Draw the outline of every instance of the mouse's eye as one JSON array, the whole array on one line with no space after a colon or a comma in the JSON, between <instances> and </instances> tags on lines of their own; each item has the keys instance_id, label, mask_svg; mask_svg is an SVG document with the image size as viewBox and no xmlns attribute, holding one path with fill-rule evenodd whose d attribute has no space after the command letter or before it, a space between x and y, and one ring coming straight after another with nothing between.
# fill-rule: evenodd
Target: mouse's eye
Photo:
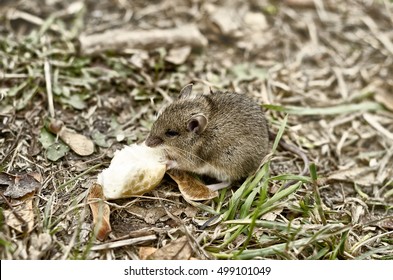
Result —
<instances>
[{"instance_id":1,"label":"mouse's eye","mask_svg":"<svg viewBox=\"0 0 393 280\"><path fill-rule=\"evenodd\" d=\"M178 136L179 134L178 132L174 130L168 129L165 133L165 134L167 137L172 138Z\"/></svg>"}]
</instances>

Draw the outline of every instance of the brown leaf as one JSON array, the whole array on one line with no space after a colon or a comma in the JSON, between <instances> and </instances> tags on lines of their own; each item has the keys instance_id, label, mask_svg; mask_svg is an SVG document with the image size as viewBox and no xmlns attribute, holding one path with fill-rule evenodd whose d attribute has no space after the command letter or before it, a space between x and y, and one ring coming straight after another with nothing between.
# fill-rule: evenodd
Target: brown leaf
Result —
<instances>
[{"instance_id":1,"label":"brown leaf","mask_svg":"<svg viewBox=\"0 0 393 280\"><path fill-rule=\"evenodd\" d=\"M202 200L208 200L214 198L218 196L218 191L212 191L209 189L200 181L186 172L177 170L171 170L167 172L171 177L178 185L179 189L182 194L186 199L195 201Z\"/></svg>"},{"instance_id":2,"label":"brown leaf","mask_svg":"<svg viewBox=\"0 0 393 280\"><path fill-rule=\"evenodd\" d=\"M141 260L145 260L151 255L157 251L157 248L151 247L139 247L139 257Z\"/></svg>"},{"instance_id":3,"label":"brown leaf","mask_svg":"<svg viewBox=\"0 0 393 280\"><path fill-rule=\"evenodd\" d=\"M191 52L191 47L189 46L185 46L183 47L172 49L170 50L168 55L165 59L165 60L174 64L177 65L183 64L187 59L189 55Z\"/></svg>"},{"instance_id":4,"label":"brown leaf","mask_svg":"<svg viewBox=\"0 0 393 280\"><path fill-rule=\"evenodd\" d=\"M14 175L3 172L0 172L0 185L8 185L7 189L5 190L4 195L15 199L24 197L27 194L34 192L40 188L41 184L36 178L40 179L40 177L35 173L18 175Z\"/></svg>"},{"instance_id":5,"label":"brown leaf","mask_svg":"<svg viewBox=\"0 0 393 280\"><path fill-rule=\"evenodd\" d=\"M12 204L12 209L8 209L3 212L6 224L21 233L28 233L32 231L34 224L34 218L33 203L34 195L28 195L21 199L15 199L10 201L11 206Z\"/></svg>"},{"instance_id":6,"label":"brown leaf","mask_svg":"<svg viewBox=\"0 0 393 280\"><path fill-rule=\"evenodd\" d=\"M47 127L51 132L57 134L60 138L63 141L77 154L82 156L86 156L91 155L94 151L94 142L85 136L80 134L73 130L66 127L61 121L52 119Z\"/></svg>"},{"instance_id":7,"label":"brown leaf","mask_svg":"<svg viewBox=\"0 0 393 280\"><path fill-rule=\"evenodd\" d=\"M105 240L109 233L112 231L110 223L110 209L108 205L104 202L104 198L103 191L101 185L94 183L91 188L89 193L87 201L91 209L93 217L93 224L95 228L94 233L95 231L97 239L101 241Z\"/></svg>"},{"instance_id":8,"label":"brown leaf","mask_svg":"<svg viewBox=\"0 0 393 280\"><path fill-rule=\"evenodd\" d=\"M152 260L187 260L191 257L192 253L192 248L188 242L187 238L188 237L184 236L180 238L171 242L165 246L159 249L147 257L147 259Z\"/></svg>"},{"instance_id":9,"label":"brown leaf","mask_svg":"<svg viewBox=\"0 0 393 280\"><path fill-rule=\"evenodd\" d=\"M40 173L34 172L30 172L32 173L28 173L28 175L34 178L37 182L42 183L42 177Z\"/></svg>"},{"instance_id":10,"label":"brown leaf","mask_svg":"<svg viewBox=\"0 0 393 280\"><path fill-rule=\"evenodd\" d=\"M94 151L94 142L85 136L80 134L79 134L73 130L69 129L64 126L60 131L58 135L75 153L81 156L86 156L91 155Z\"/></svg>"},{"instance_id":11,"label":"brown leaf","mask_svg":"<svg viewBox=\"0 0 393 280\"><path fill-rule=\"evenodd\" d=\"M376 93L374 97L376 101L380 103L385 106L385 107L391 111L393 111L393 94L389 92L381 92L383 91Z\"/></svg>"}]
</instances>

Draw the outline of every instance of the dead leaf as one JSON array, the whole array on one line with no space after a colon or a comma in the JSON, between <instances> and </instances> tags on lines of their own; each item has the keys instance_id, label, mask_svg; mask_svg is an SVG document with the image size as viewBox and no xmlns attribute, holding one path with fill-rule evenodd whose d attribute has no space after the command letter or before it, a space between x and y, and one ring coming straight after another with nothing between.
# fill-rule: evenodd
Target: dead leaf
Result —
<instances>
[{"instance_id":1,"label":"dead leaf","mask_svg":"<svg viewBox=\"0 0 393 280\"><path fill-rule=\"evenodd\" d=\"M81 156L86 156L91 155L94 151L94 142L86 137L86 136L79 134L73 130L69 129L64 126L59 133L59 137L76 153Z\"/></svg>"},{"instance_id":2,"label":"dead leaf","mask_svg":"<svg viewBox=\"0 0 393 280\"><path fill-rule=\"evenodd\" d=\"M28 175L34 178L37 182L42 183L42 177L40 173L34 172L30 172L32 173L28 173Z\"/></svg>"},{"instance_id":3,"label":"dead leaf","mask_svg":"<svg viewBox=\"0 0 393 280\"><path fill-rule=\"evenodd\" d=\"M252 30L257 31L262 31L268 28L268 24L265 16L260 12L248 12L244 17L244 22L247 26L249 28Z\"/></svg>"},{"instance_id":4,"label":"dead leaf","mask_svg":"<svg viewBox=\"0 0 393 280\"><path fill-rule=\"evenodd\" d=\"M350 207L351 215L351 220L353 224L358 224L363 216L365 215L366 211L366 207L363 205L353 205Z\"/></svg>"},{"instance_id":5,"label":"dead leaf","mask_svg":"<svg viewBox=\"0 0 393 280\"><path fill-rule=\"evenodd\" d=\"M0 172L0 185L3 185L8 186L12 184L13 184L14 180L14 175L9 174L5 172Z\"/></svg>"},{"instance_id":6,"label":"dead leaf","mask_svg":"<svg viewBox=\"0 0 393 280\"><path fill-rule=\"evenodd\" d=\"M149 210L144 218L145 222L149 224L154 224L161 218L167 215L167 214L164 208L160 207L156 207L156 208L149 209Z\"/></svg>"},{"instance_id":7,"label":"dead leaf","mask_svg":"<svg viewBox=\"0 0 393 280\"><path fill-rule=\"evenodd\" d=\"M164 208L160 207L155 207L148 209L136 205L132 205L128 207L127 206L126 211L129 213L136 216L141 219L143 219L146 223L150 224L154 224L161 218L166 215L166 212Z\"/></svg>"},{"instance_id":8,"label":"dead leaf","mask_svg":"<svg viewBox=\"0 0 393 280\"><path fill-rule=\"evenodd\" d=\"M181 207L174 209L176 210L171 211L172 214L176 216L180 216L183 212L187 217L194 218L199 210L199 209L191 205L187 204L187 207Z\"/></svg>"},{"instance_id":9,"label":"dead leaf","mask_svg":"<svg viewBox=\"0 0 393 280\"><path fill-rule=\"evenodd\" d=\"M3 212L6 224L21 233L27 233L31 232L34 226L34 218L33 203L34 195L28 195L21 199L14 199L10 201L11 206L12 204L12 209L8 209Z\"/></svg>"},{"instance_id":10,"label":"dead leaf","mask_svg":"<svg viewBox=\"0 0 393 280\"><path fill-rule=\"evenodd\" d=\"M378 227L379 226L387 230L392 230L393 228L393 218L387 218L389 219L384 219L380 222L378 223Z\"/></svg>"},{"instance_id":11,"label":"dead leaf","mask_svg":"<svg viewBox=\"0 0 393 280\"><path fill-rule=\"evenodd\" d=\"M165 246L159 249L153 253L148 256L147 259L152 260L187 260L191 257L192 253L192 248L189 243L186 236L177 239L171 242Z\"/></svg>"},{"instance_id":12,"label":"dead leaf","mask_svg":"<svg viewBox=\"0 0 393 280\"><path fill-rule=\"evenodd\" d=\"M355 183L362 186L372 186L375 184L376 180L374 172L374 169L367 167L359 167L357 168L352 168L344 170L337 171L333 173L328 176L328 180L344 181L347 182Z\"/></svg>"},{"instance_id":13,"label":"dead leaf","mask_svg":"<svg viewBox=\"0 0 393 280\"><path fill-rule=\"evenodd\" d=\"M201 181L192 176L188 173L183 171L177 170L171 170L167 172L171 177L178 185L180 191L185 198L189 200L199 201L200 200L208 200L214 198L218 196L218 191L212 191L205 186Z\"/></svg>"},{"instance_id":14,"label":"dead leaf","mask_svg":"<svg viewBox=\"0 0 393 280\"><path fill-rule=\"evenodd\" d=\"M75 153L81 156L86 156L91 155L94 151L94 142L85 136L80 134L73 130L66 127L61 121L57 120L51 120L49 126L48 124L48 129L53 133L57 134L63 142L67 144Z\"/></svg>"},{"instance_id":15,"label":"dead leaf","mask_svg":"<svg viewBox=\"0 0 393 280\"><path fill-rule=\"evenodd\" d=\"M389 92L381 91L374 95L375 100L383 105L388 109L391 111L393 111L393 94Z\"/></svg>"},{"instance_id":16,"label":"dead leaf","mask_svg":"<svg viewBox=\"0 0 393 280\"><path fill-rule=\"evenodd\" d=\"M94 231L96 234L97 239L101 241L105 240L109 233L112 231L110 223L110 209L108 205L104 202L104 198L103 191L101 185L94 183L91 188L89 193L87 201L91 209L93 217L93 224L95 229Z\"/></svg>"},{"instance_id":17,"label":"dead leaf","mask_svg":"<svg viewBox=\"0 0 393 280\"><path fill-rule=\"evenodd\" d=\"M30 241L30 245L28 249L29 251L29 258L35 260L42 259L45 255L46 252L52 248L52 237L49 233L45 232L44 233L36 234L37 233L32 233Z\"/></svg>"},{"instance_id":18,"label":"dead leaf","mask_svg":"<svg viewBox=\"0 0 393 280\"><path fill-rule=\"evenodd\" d=\"M139 257L141 260L145 260L151 255L158 250L156 249L158 248L150 247L139 247Z\"/></svg>"},{"instance_id":19,"label":"dead leaf","mask_svg":"<svg viewBox=\"0 0 393 280\"><path fill-rule=\"evenodd\" d=\"M198 208L190 205L188 205L184 211L183 211L187 217L189 217L194 218L195 217L199 210Z\"/></svg>"},{"instance_id":20,"label":"dead leaf","mask_svg":"<svg viewBox=\"0 0 393 280\"><path fill-rule=\"evenodd\" d=\"M239 11L237 8L233 7L213 7L213 8L210 15L212 22L217 25L223 35L233 36L240 29L241 25L241 16L239 15Z\"/></svg>"},{"instance_id":21,"label":"dead leaf","mask_svg":"<svg viewBox=\"0 0 393 280\"><path fill-rule=\"evenodd\" d=\"M278 215L282 213L283 209L284 208L279 208L277 209L276 209L263 215L261 218L263 220L271 221L275 221Z\"/></svg>"},{"instance_id":22,"label":"dead leaf","mask_svg":"<svg viewBox=\"0 0 393 280\"><path fill-rule=\"evenodd\" d=\"M147 212L147 209L136 205L131 205L125 208L125 210L129 213L141 219L142 219L146 216Z\"/></svg>"},{"instance_id":23,"label":"dead leaf","mask_svg":"<svg viewBox=\"0 0 393 280\"><path fill-rule=\"evenodd\" d=\"M191 47L189 46L185 46L183 47L172 49L170 50L168 55L166 56L165 60L176 65L178 65L182 64L186 61L188 57L191 52Z\"/></svg>"},{"instance_id":24,"label":"dead leaf","mask_svg":"<svg viewBox=\"0 0 393 280\"><path fill-rule=\"evenodd\" d=\"M4 196L10 197L15 199L24 197L25 195L36 191L41 187L41 183L37 179L41 180L41 176L35 173L18 175L9 174L4 172L0 172L0 185L8 185L8 186L4 193Z\"/></svg>"},{"instance_id":25,"label":"dead leaf","mask_svg":"<svg viewBox=\"0 0 393 280\"><path fill-rule=\"evenodd\" d=\"M143 50L138 50L136 53L131 56L130 62L135 66L138 68L142 68L144 65L145 61L149 59L149 54L147 51Z\"/></svg>"},{"instance_id":26,"label":"dead leaf","mask_svg":"<svg viewBox=\"0 0 393 280\"><path fill-rule=\"evenodd\" d=\"M380 214L372 213L368 213L365 215L363 215L362 219L359 220L361 221L353 221L353 224L357 223L367 225L374 228L375 231L375 226L390 231L388 230L393 230L393 216L385 216ZM367 205L362 208L367 209ZM368 211L366 210L366 212L370 212Z\"/></svg>"}]
</instances>

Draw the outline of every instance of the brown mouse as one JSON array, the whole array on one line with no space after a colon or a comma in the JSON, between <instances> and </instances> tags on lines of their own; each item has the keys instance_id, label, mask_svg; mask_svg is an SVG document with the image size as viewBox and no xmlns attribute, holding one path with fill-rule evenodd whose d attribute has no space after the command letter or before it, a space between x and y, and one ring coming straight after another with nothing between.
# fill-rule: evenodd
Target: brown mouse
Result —
<instances>
[{"instance_id":1,"label":"brown mouse","mask_svg":"<svg viewBox=\"0 0 393 280\"><path fill-rule=\"evenodd\" d=\"M207 186L212 190L217 190L227 187L233 182L246 177L256 171L260 165L264 157L269 151L269 135L267 122L261 107L250 98L244 95L235 93L212 92L207 95L202 94L192 95L192 83L181 90L179 99L175 101L163 110L153 124L151 131L145 142L147 146L159 148L163 150L168 160L168 168L174 168L212 177L222 182Z\"/></svg>"}]
</instances>

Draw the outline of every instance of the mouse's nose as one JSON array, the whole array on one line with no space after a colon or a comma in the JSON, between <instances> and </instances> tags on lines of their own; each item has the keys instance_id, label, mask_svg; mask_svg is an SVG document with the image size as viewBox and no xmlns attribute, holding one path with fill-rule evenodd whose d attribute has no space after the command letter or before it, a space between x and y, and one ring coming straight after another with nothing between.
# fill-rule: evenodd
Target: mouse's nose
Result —
<instances>
[{"instance_id":1,"label":"mouse's nose","mask_svg":"<svg viewBox=\"0 0 393 280\"><path fill-rule=\"evenodd\" d=\"M148 147L155 147L163 143L163 141L160 137L154 136L149 136L146 140L145 142Z\"/></svg>"}]
</instances>

